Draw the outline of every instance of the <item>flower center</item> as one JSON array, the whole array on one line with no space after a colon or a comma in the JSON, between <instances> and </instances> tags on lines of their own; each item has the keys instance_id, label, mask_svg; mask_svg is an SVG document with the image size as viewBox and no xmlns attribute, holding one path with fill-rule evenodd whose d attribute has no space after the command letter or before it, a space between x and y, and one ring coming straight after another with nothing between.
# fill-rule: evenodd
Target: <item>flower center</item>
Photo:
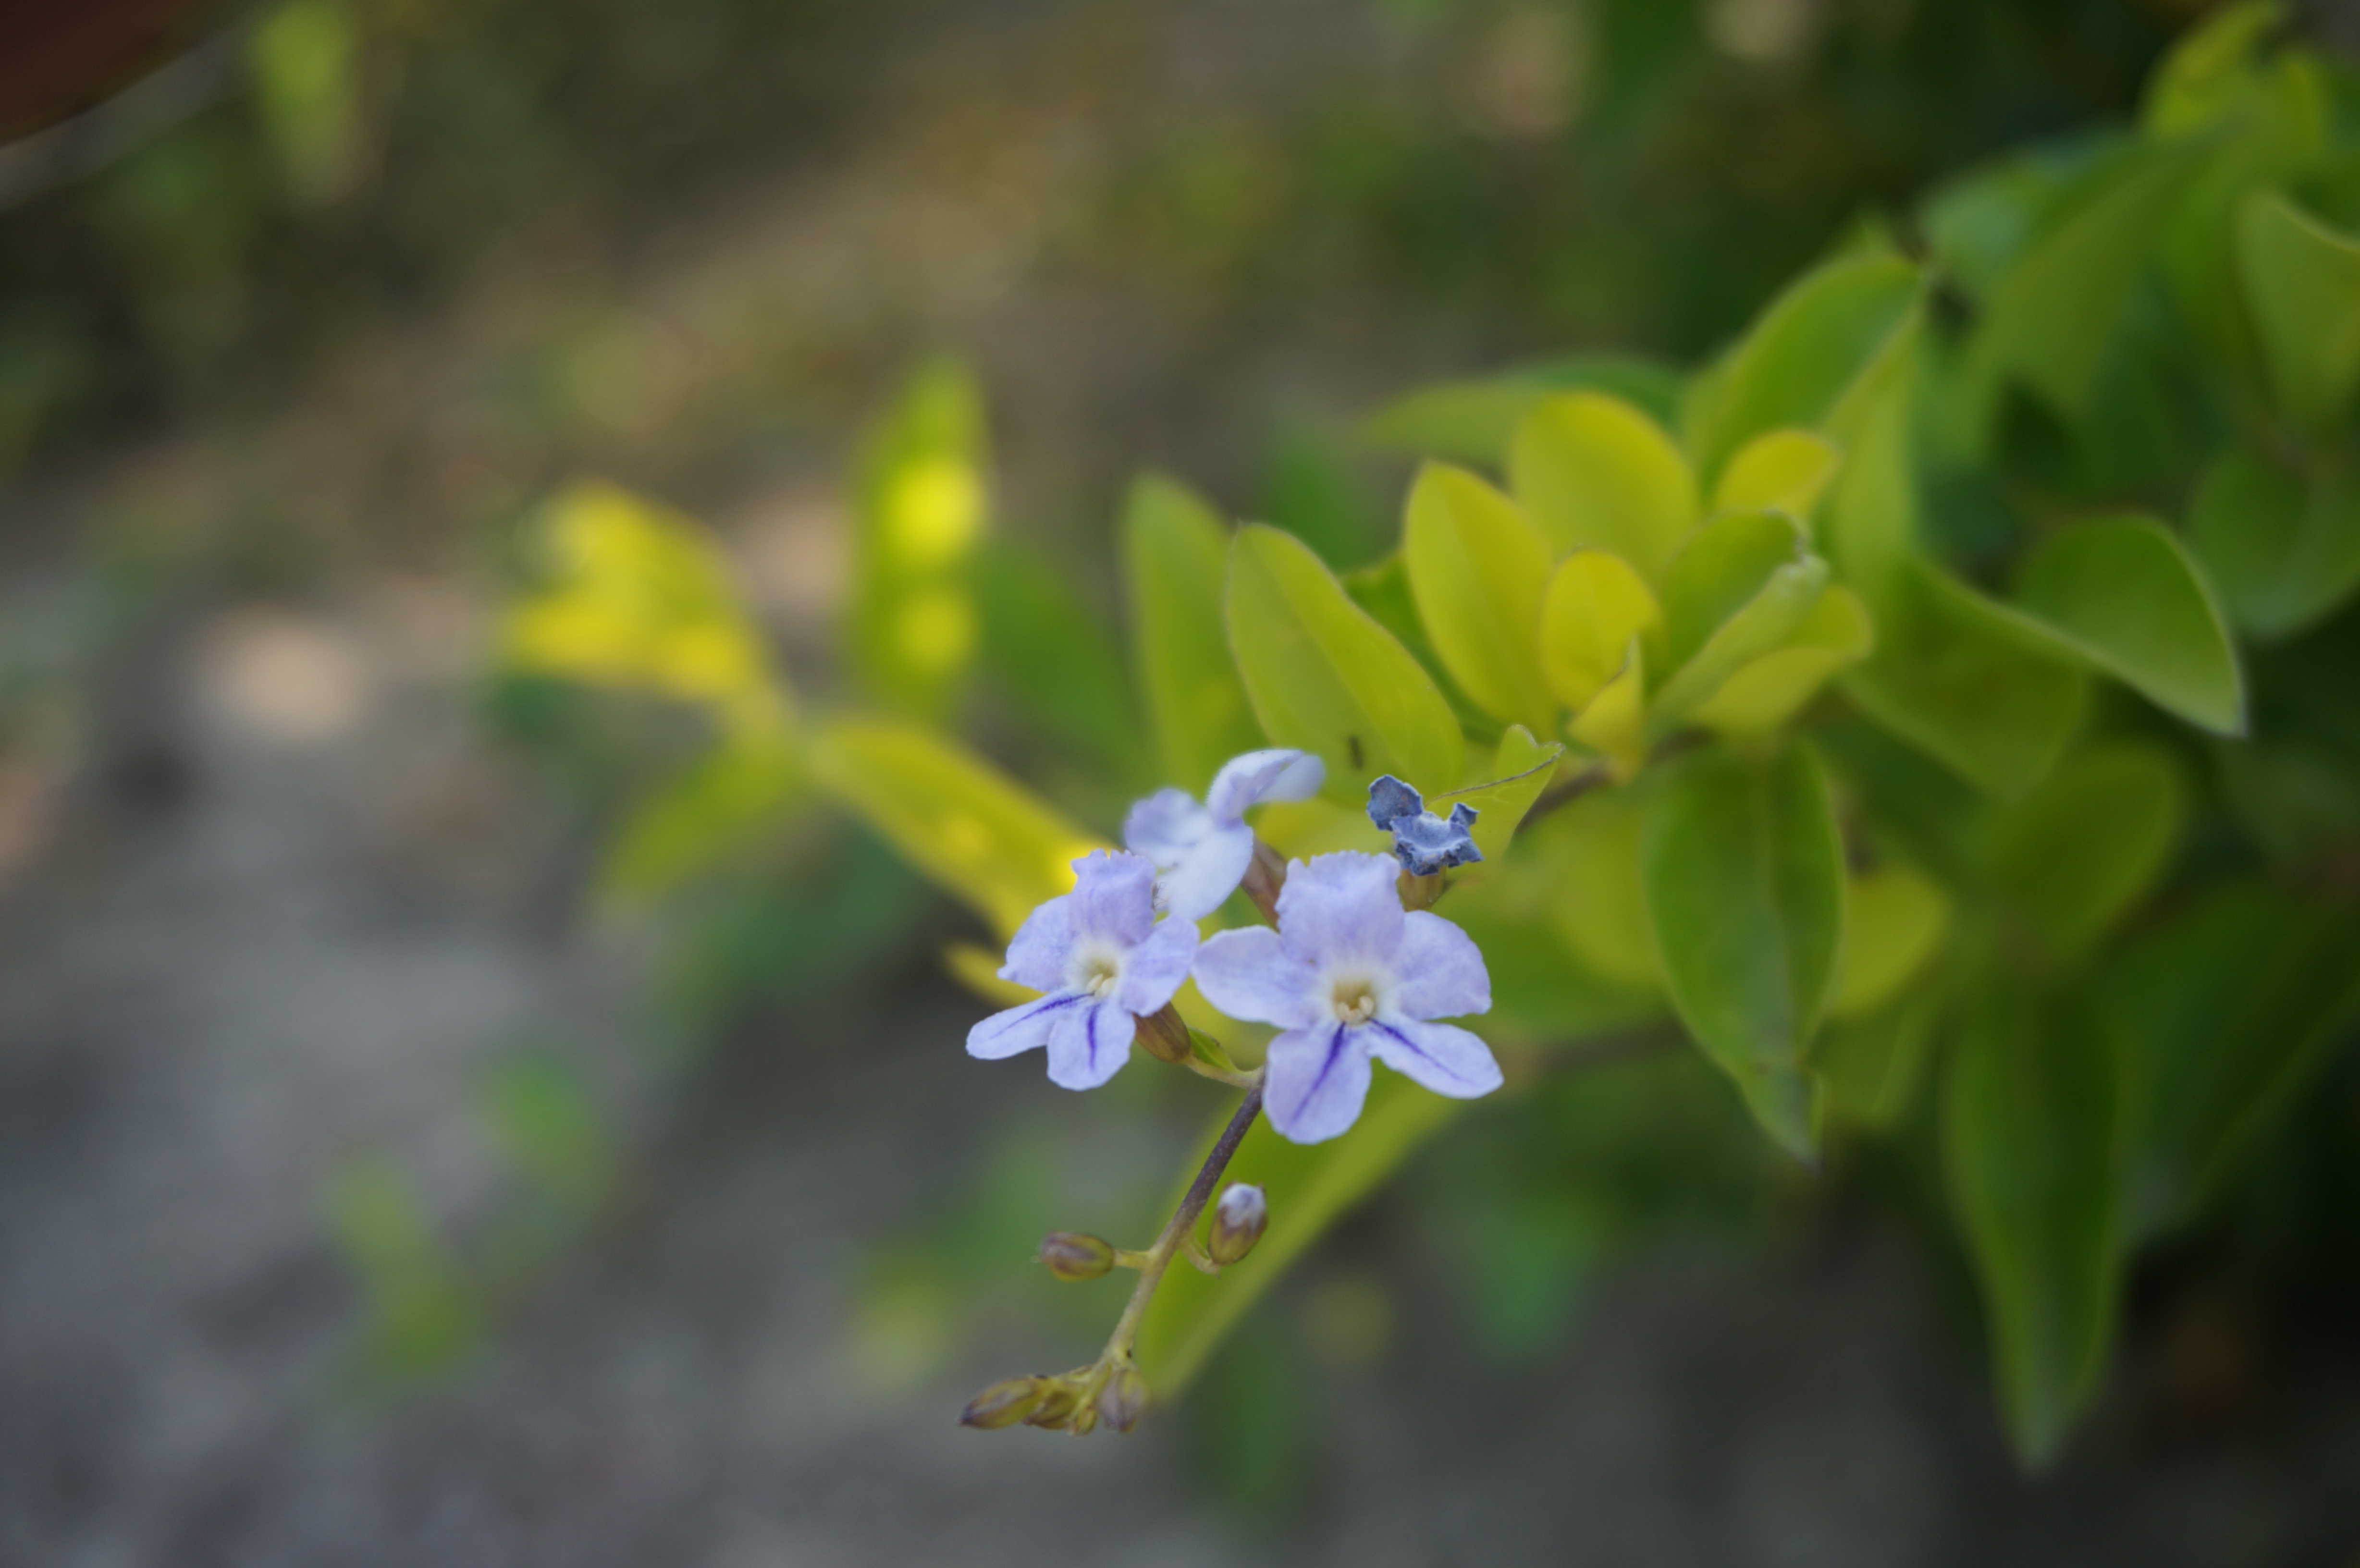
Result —
<instances>
[{"instance_id":1,"label":"flower center","mask_svg":"<svg viewBox=\"0 0 2360 1568\"><path fill-rule=\"evenodd\" d=\"M1346 1025L1356 1026L1368 1022L1377 1011L1378 1000L1374 983L1367 977L1340 978L1334 983L1331 993L1331 1004L1336 1017Z\"/></svg>"},{"instance_id":2,"label":"flower center","mask_svg":"<svg viewBox=\"0 0 2360 1568\"><path fill-rule=\"evenodd\" d=\"M1103 996L1110 993L1121 977L1120 955L1102 947L1089 949L1079 955L1074 972L1074 987L1094 996Z\"/></svg>"}]
</instances>

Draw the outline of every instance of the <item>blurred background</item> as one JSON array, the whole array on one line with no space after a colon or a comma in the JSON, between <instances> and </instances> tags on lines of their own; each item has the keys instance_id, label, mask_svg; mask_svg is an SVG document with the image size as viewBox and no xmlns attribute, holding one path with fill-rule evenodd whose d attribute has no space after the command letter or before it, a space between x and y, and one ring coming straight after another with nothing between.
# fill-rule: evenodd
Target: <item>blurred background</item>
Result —
<instances>
[{"instance_id":1,"label":"blurred background","mask_svg":"<svg viewBox=\"0 0 2360 1568\"><path fill-rule=\"evenodd\" d=\"M295 0L253 6L100 0L0 22L0 1564L1039 1563L1814 1564L2360 1563L2360 1315L2348 1266L2250 1267L2192 1241L2141 1275L2114 1385L2060 1473L2020 1478L1998 1436L1964 1275L1904 1222L1936 1195L1815 1179L1768 1156L1696 1062L1641 1063L1470 1116L1264 1304L1191 1400L1126 1442L961 1432L952 1418L982 1381L1080 1358L1115 1309L1115 1288L1053 1286L1024 1260L1052 1225L1142 1236L1207 1104L1134 1073L1087 1105L958 1050L978 1004L943 974L941 948L979 929L854 825L812 813L749 828L718 870L617 890L612 845L690 740L678 713L500 672L497 635L552 495L603 478L708 523L804 702L837 698L862 460L901 408L979 408L989 517L964 734L1103 832L1145 767L1102 743L1124 704L1110 522L1133 472L1160 467L1354 565L1384 548L1406 467L1360 439L1365 413L1414 383L1588 351L1693 362L1852 223L1980 155L2129 112L2143 73L2198 0ZM2347 54L2360 24L2322 5L2310 31Z\"/></svg>"}]
</instances>

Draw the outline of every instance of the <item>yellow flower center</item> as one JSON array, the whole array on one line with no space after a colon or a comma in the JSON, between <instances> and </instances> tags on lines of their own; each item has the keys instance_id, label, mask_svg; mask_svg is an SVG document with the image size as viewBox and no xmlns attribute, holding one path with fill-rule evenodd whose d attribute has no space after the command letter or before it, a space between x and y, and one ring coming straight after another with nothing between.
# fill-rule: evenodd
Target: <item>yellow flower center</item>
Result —
<instances>
[{"instance_id":1,"label":"yellow flower center","mask_svg":"<svg viewBox=\"0 0 2360 1568\"><path fill-rule=\"evenodd\" d=\"M1348 1025L1364 1024L1374 1016L1379 1005L1373 983L1363 976L1337 980L1332 988L1331 1004L1337 1018Z\"/></svg>"},{"instance_id":2,"label":"yellow flower center","mask_svg":"<svg viewBox=\"0 0 2360 1568\"><path fill-rule=\"evenodd\" d=\"M1120 977L1120 964L1116 956L1103 950L1086 954L1081 961L1076 977L1076 987L1093 996L1104 996L1113 989Z\"/></svg>"}]
</instances>

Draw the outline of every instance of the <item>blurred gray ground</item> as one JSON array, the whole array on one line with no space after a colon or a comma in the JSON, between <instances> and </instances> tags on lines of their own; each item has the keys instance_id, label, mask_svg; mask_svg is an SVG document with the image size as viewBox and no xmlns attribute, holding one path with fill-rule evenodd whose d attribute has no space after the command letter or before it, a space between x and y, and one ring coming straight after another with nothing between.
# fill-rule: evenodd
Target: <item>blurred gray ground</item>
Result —
<instances>
[{"instance_id":1,"label":"blurred gray ground","mask_svg":"<svg viewBox=\"0 0 2360 1568\"><path fill-rule=\"evenodd\" d=\"M472 709L495 577L415 541L505 517L575 468L618 472L724 523L791 649L824 646L847 421L912 346L975 344L1000 408L1011 515L1059 517L1132 459L1229 474L1240 433L1292 396L1352 405L1451 353L1374 332L1349 299L1272 334L1027 270L1069 192L1098 170L1089 139L1024 93L1056 77L1056 51L1020 27L978 63L973 39L912 44L876 102L925 86L931 118L885 114L852 157L751 182L721 210L680 215L611 273L553 277L541 257L496 258L432 320L360 322L268 403L168 430L8 496L0 611L38 642L77 643L90 541L158 530L197 560L288 537L305 542L268 591L217 572L101 641L58 766L0 776L0 1563L31 1568L344 1563L811 1565L962 1563L1745 1565L2349 1563L2360 1487L2360 1347L2333 1340L2278 1349L2305 1379L2213 1434L2160 1450L2140 1433L2148 1352L2055 1484L2020 1483L1999 1453L1973 1354L1894 1240L1844 1225L1799 1252L1658 1255L1608 1279L1559 1352L1533 1367L1485 1371L1458 1348L1448 1300L1384 1225L1344 1238L1358 1266L1404 1288L1403 1326L1375 1360L1314 1377L1319 1457L1297 1515L1274 1537L1225 1516L1191 1480L1177 1420L1123 1442L959 1432L949 1416L979 1382L1086 1353L1060 1331L970 1346L916 1388L883 1386L858 1367L856 1279L873 1237L925 1221L974 1171L986 1128L1039 1112L1050 1092L1032 1073L979 1068L956 1050L969 1005L904 973L678 1075L651 1061L640 942L571 912L578 861L534 781L488 743ZM470 1368L372 1414L333 1394L360 1302L321 1217L332 1173L371 1150L420 1177L436 1213L464 1226L508 1180L474 1094L485 1065L530 1040L556 1039L618 1112L636 1157L616 1211L537 1277ZM1199 116L1284 93L1315 64L1329 82L1398 72L1353 6L1196 8L1170 52L1184 67L1142 115ZM842 365L793 439L713 422L755 383ZM504 390L551 335L563 337L560 435L518 443ZM1068 44L1088 7L1042 9Z\"/></svg>"}]
</instances>

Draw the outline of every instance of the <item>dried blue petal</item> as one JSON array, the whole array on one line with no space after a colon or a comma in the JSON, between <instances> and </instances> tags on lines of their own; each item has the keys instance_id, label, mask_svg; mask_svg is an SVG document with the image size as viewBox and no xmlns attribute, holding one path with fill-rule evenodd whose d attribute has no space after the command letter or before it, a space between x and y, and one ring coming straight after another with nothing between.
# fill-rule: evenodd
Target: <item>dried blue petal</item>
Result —
<instances>
[{"instance_id":1,"label":"dried blue petal","mask_svg":"<svg viewBox=\"0 0 2360 1568\"><path fill-rule=\"evenodd\" d=\"M1373 824L1381 830L1391 830L1397 819L1418 816L1423 811L1422 798L1415 789L1391 775L1378 777L1370 786L1368 797L1368 813Z\"/></svg>"},{"instance_id":2,"label":"dried blue petal","mask_svg":"<svg viewBox=\"0 0 2360 1568\"><path fill-rule=\"evenodd\" d=\"M1455 805L1448 821L1430 812L1399 818L1392 823L1394 856L1414 876L1429 876L1455 866L1479 862L1483 858L1470 832L1479 813L1463 802Z\"/></svg>"}]
</instances>

